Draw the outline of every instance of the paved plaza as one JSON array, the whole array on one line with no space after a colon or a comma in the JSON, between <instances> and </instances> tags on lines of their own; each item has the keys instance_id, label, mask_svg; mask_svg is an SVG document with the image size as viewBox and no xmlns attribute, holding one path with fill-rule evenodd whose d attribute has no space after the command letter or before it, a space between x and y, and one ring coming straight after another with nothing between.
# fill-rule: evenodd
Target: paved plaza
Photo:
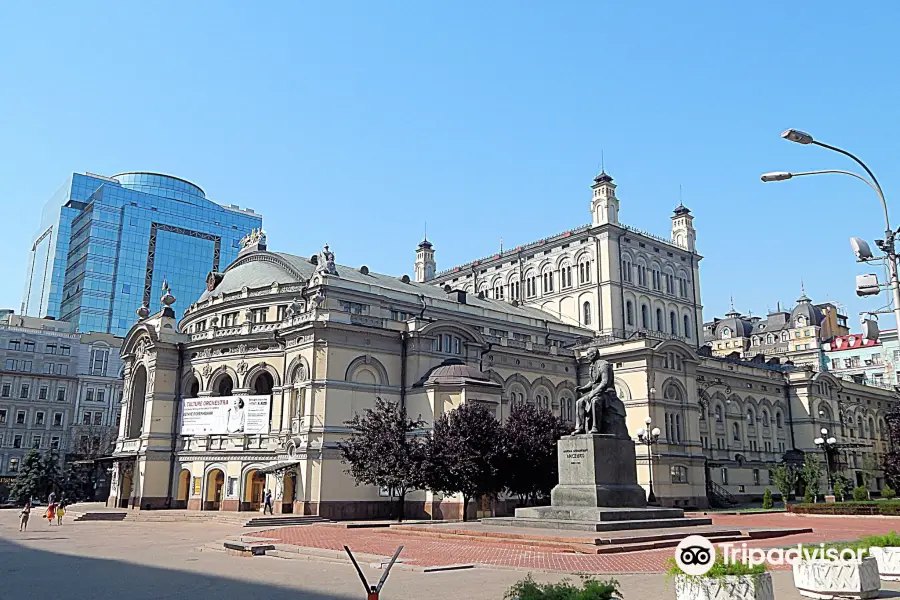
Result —
<instances>
[{"instance_id":1,"label":"paved plaza","mask_svg":"<svg viewBox=\"0 0 900 600\"><path fill-rule=\"evenodd\" d=\"M48 526L45 520L34 518L27 533L19 534L16 511L0 511L0 598L29 598L38 600L97 599L128 597L135 600L183 597L216 598L260 597L269 600L331 600L363 598L361 585L349 563L320 560L289 560L272 557L243 558L209 550L199 551L228 536L251 533L230 524L181 522L67 522L62 527ZM393 570L381 598L389 599L446 599L499 600L510 585L533 569L528 565L514 570L495 558L503 552L490 543L478 561L496 566L449 572L429 573L402 568ZM405 546L403 556L423 566L429 554L442 564L472 562L463 543L369 530L355 530L334 525L276 529L281 537L307 543L318 538L322 548L346 544L359 553L390 554L400 543ZM627 571L651 571L650 564L661 565L672 550L662 550L609 556L563 556L558 563L549 562L544 566L586 568L602 564L620 583L625 600L643 597L675 597L661 573L636 575ZM900 519L815 519L816 536L831 535L847 538L868 531L900 529ZM798 600L789 572L774 574L778 600ZM534 571L537 580L561 580L566 574ZM364 566L367 577L375 581L383 572ZM883 591L882 597L900 597L900 586ZM566 560L610 560L612 562L576 564ZM720 517L724 522L733 519L762 519L758 517ZM260 533L271 537L273 530Z\"/></svg>"}]
</instances>

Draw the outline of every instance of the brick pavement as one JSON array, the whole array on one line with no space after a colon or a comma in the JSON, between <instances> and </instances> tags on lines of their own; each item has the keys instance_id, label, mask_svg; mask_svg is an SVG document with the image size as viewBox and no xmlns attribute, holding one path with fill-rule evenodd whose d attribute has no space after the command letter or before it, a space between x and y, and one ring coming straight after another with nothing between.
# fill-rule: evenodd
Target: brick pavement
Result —
<instances>
[{"instance_id":1,"label":"brick pavement","mask_svg":"<svg viewBox=\"0 0 900 600\"><path fill-rule=\"evenodd\" d=\"M672 548L618 554L594 555L552 552L538 547L526 548L521 545L487 538L480 540L457 540L411 535L376 529L347 529L342 527L313 525L261 531L254 534L289 544L322 549L341 550L345 544L355 552L391 556L399 544L404 546L402 557L415 565L430 566L470 563L525 569L574 572L613 573L657 573L665 570L665 562L674 555ZM759 527L812 527L814 532L771 539L748 542L747 547L767 548L793 546L799 543L814 543L855 539L861 535L883 533L900 529L900 518L857 517L853 518L809 517L784 514L732 515L713 516L714 525L742 528Z\"/></svg>"}]
</instances>

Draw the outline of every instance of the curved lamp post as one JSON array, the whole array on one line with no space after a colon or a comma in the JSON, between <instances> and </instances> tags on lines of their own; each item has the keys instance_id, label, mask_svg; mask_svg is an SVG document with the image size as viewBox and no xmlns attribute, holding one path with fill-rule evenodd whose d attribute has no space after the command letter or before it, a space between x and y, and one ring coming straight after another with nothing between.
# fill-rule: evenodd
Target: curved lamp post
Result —
<instances>
[{"instance_id":1,"label":"curved lamp post","mask_svg":"<svg viewBox=\"0 0 900 600\"><path fill-rule=\"evenodd\" d=\"M780 135L786 140L804 145L816 145L849 157L862 167L868 175L868 179L856 173L843 170L823 170L794 173L788 172L774 172L763 174L760 179L764 182L782 181L801 176L825 174L842 174L851 176L860 180L867 184L878 196L882 205L885 222L885 240L876 240L876 245L886 254L894 305L893 310L897 327L900 328L900 279L898 279L898 270L897 255L895 251L895 233L890 226L887 205L884 193L873 172L867 167L863 161L851 153L840 148L817 141L808 133L794 129L788 129ZM873 258L870 252L866 248L866 254L857 253L858 258L862 263ZM856 252L854 240L850 240Z\"/></svg>"},{"instance_id":2,"label":"curved lamp post","mask_svg":"<svg viewBox=\"0 0 900 600\"><path fill-rule=\"evenodd\" d=\"M648 504L652 504L656 502L656 498L653 487L652 458L652 446L658 442L661 432L659 428L651 428L652 421L650 417L645 420L646 428L641 428L637 430L638 442L647 447L649 474L649 485Z\"/></svg>"},{"instance_id":3,"label":"curved lamp post","mask_svg":"<svg viewBox=\"0 0 900 600\"><path fill-rule=\"evenodd\" d=\"M829 435L828 429L823 427L820 432L822 437L815 438L814 442L818 448L822 449L825 454L829 488L828 493L829 496L834 496L833 481L831 462L831 455L837 448L837 441L835 437Z\"/></svg>"}]
</instances>

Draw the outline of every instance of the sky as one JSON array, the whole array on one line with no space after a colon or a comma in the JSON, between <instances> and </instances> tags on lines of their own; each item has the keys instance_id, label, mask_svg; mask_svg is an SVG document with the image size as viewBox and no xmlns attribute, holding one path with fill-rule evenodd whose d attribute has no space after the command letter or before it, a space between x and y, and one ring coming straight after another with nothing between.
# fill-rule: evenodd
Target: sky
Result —
<instances>
[{"instance_id":1,"label":"sky","mask_svg":"<svg viewBox=\"0 0 900 600\"><path fill-rule=\"evenodd\" d=\"M856 298L854 276L883 268L856 264L847 239L884 237L884 223L878 198L865 184L846 176L805 177L778 183L761 183L759 174L773 170L854 169L852 161L825 149L789 143L778 134L795 127L862 157L879 178L890 204L900 186L900 79L897 75L899 3L883 0L864 2L504 2L243 2L199 1L165 3L77 2L7 3L0 16L0 208L3 218L0 307L20 308L29 251L43 205L72 172L114 173L139 170L170 173L197 183L216 202L250 207L263 214L270 249L309 256L328 242L339 263L399 275L413 273L414 252L426 228L441 270L507 249L590 222L590 184L602 161L618 185L621 222L668 237L671 212L682 199L695 216L705 319L736 309L756 315L796 301L802 286L813 300L840 302L858 331L858 312L882 307L888 298ZM883 316L882 328L894 326L892 316Z\"/></svg>"}]
</instances>

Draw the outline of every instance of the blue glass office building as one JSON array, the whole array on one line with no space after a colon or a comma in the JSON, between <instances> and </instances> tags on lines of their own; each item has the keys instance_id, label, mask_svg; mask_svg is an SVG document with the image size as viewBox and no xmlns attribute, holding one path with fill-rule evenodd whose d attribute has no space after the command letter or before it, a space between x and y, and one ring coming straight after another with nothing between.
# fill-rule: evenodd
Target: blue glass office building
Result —
<instances>
[{"instance_id":1,"label":"blue glass office building","mask_svg":"<svg viewBox=\"0 0 900 600\"><path fill-rule=\"evenodd\" d=\"M167 279L174 294L189 303L201 295L208 272L222 270L237 257L241 240L251 229L262 227L262 217L251 209L220 205L208 200L201 188L180 178L152 173L131 172L108 177L91 174L73 174L44 207L41 226L31 249L29 269L21 312L33 316L47 316L76 323L80 332L98 331L124 335L135 321L137 308L146 304L152 312L158 311L161 283Z\"/></svg>"}]
</instances>

